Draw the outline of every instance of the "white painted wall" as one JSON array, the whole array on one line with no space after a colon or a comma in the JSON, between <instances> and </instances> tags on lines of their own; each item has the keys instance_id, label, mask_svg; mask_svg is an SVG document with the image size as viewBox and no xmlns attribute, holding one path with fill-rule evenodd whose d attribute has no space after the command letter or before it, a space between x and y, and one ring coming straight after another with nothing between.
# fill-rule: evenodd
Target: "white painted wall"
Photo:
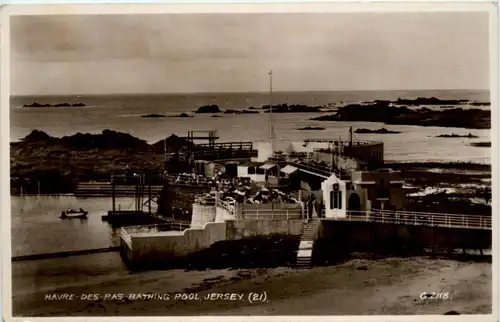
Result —
<instances>
[{"instance_id":1,"label":"white painted wall","mask_svg":"<svg viewBox=\"0 0 500 322\"><path fill-rule=\"evenodd\" d=\"M237 173L238 177L243 178L249 178L253 181L258 182L265 182L265 174L248 174L248 167L246 166L240 166L240 164L237 168Z\"/></svg>"},{"instance_id":2,"label":"white painted wall","mask_svg":"<svg viewBox=\"0 0 500 322\"><path fill-rule=\"evenodd\" d=\"M206 223L210 222L214 222L216 217L216 207L214 206L207 206L201 205L194 203L193 206L193 210L191 224L191 228L199 228L203 227Z\"/></svg>"},{"instance_id":3,"label":"white painted wall","mask_svg":"<svg viewBox=\"0 0 500 322\"><path fill-rule=\"evenodd\" d=\"M216 207L215 223L216 222L224 222L227 220L236 220L236 215L234 214L232 214L225 209L220 207Z\"/></svg>"},{"instance_id":4,"label":"white painted wall","mask_svg":"<svg viewBox=\"0 0 500 322\"><path fill-rule=\"evenodd\" d=\"M325 218L346 218L347 214L347 198L346 183L338 178L333 174L331 177L325 180L322 184L323 196L325 207ZM330 194L333 190L333 186L335 183L339 183L339 189L342 193L341 197L342 199L342 208L339 209L333 208L333 205L331 205L331 201Z\"/></svg>"}]
</instances>

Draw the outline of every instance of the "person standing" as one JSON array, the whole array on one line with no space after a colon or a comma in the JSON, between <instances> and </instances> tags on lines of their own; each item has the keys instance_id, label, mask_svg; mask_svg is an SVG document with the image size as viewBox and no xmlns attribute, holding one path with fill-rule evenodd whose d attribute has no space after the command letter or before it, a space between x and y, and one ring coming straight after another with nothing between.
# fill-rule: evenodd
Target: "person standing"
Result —
<instances>
[{"instance_id":1,"label":"person standing","mask_svg":"<svg viewBox=\"0 0 500 322\"><path fill-rule=\"evenodd\" d=\"M308 213L308 220L311 220L312 219L313 207L313 201L312 197L310 197L307 203Z\"/></svg>"}]
</instances>

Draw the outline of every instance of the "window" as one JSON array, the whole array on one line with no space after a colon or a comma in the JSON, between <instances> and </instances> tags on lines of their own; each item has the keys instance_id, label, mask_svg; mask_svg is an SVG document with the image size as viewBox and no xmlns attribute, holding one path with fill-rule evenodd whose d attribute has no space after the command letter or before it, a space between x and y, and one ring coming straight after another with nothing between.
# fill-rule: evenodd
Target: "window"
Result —
<instances>
[{"instance_id":1,"label":"window","mask_svg":"<svg viewBox=\"0 0 500 322\"><path fill-rule=\"evenodd\" d=\"M342 209L342 191L330 191L330 209Z\"/></svg>"}]
</instances>

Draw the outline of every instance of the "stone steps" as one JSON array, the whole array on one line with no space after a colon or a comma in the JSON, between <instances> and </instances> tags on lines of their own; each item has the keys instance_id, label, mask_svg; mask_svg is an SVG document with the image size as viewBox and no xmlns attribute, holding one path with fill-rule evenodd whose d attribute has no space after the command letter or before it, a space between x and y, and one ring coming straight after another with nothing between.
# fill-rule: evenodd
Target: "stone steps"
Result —
<instances>
[{"instance_id":1,"label":"stone steps","mask_svg":"<svg viewBox=\"0 0 500 322\"><path fill-rule=\"evenodd\" d=\"M297 253L296 268L310 268L311 266L312 253L314 242L314 237L321 223L321 222L318 218L314 218L305 225Z\"/></svg>"}]
</instances>

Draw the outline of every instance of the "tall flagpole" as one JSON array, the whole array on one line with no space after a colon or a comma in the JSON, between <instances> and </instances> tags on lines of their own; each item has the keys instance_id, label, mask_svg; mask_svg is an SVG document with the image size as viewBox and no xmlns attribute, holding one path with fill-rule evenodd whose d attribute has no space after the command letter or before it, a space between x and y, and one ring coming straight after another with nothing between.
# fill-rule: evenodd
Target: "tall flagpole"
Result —
<instances>
[{"instance_id":1,"label":"tall flagpole","mask_svg":"<svg viewBox=\"0 0 500 322\"><path fill-rule=\"evenodd\" d=\"M270 156L273 156L274 152L274 136L272 122L272 71L273 70L269 71L270 83L269 102L269 106L270 110L269 115L269 136L271 144L271 149L272 155Z\"/></svg>"}]
</instances>

